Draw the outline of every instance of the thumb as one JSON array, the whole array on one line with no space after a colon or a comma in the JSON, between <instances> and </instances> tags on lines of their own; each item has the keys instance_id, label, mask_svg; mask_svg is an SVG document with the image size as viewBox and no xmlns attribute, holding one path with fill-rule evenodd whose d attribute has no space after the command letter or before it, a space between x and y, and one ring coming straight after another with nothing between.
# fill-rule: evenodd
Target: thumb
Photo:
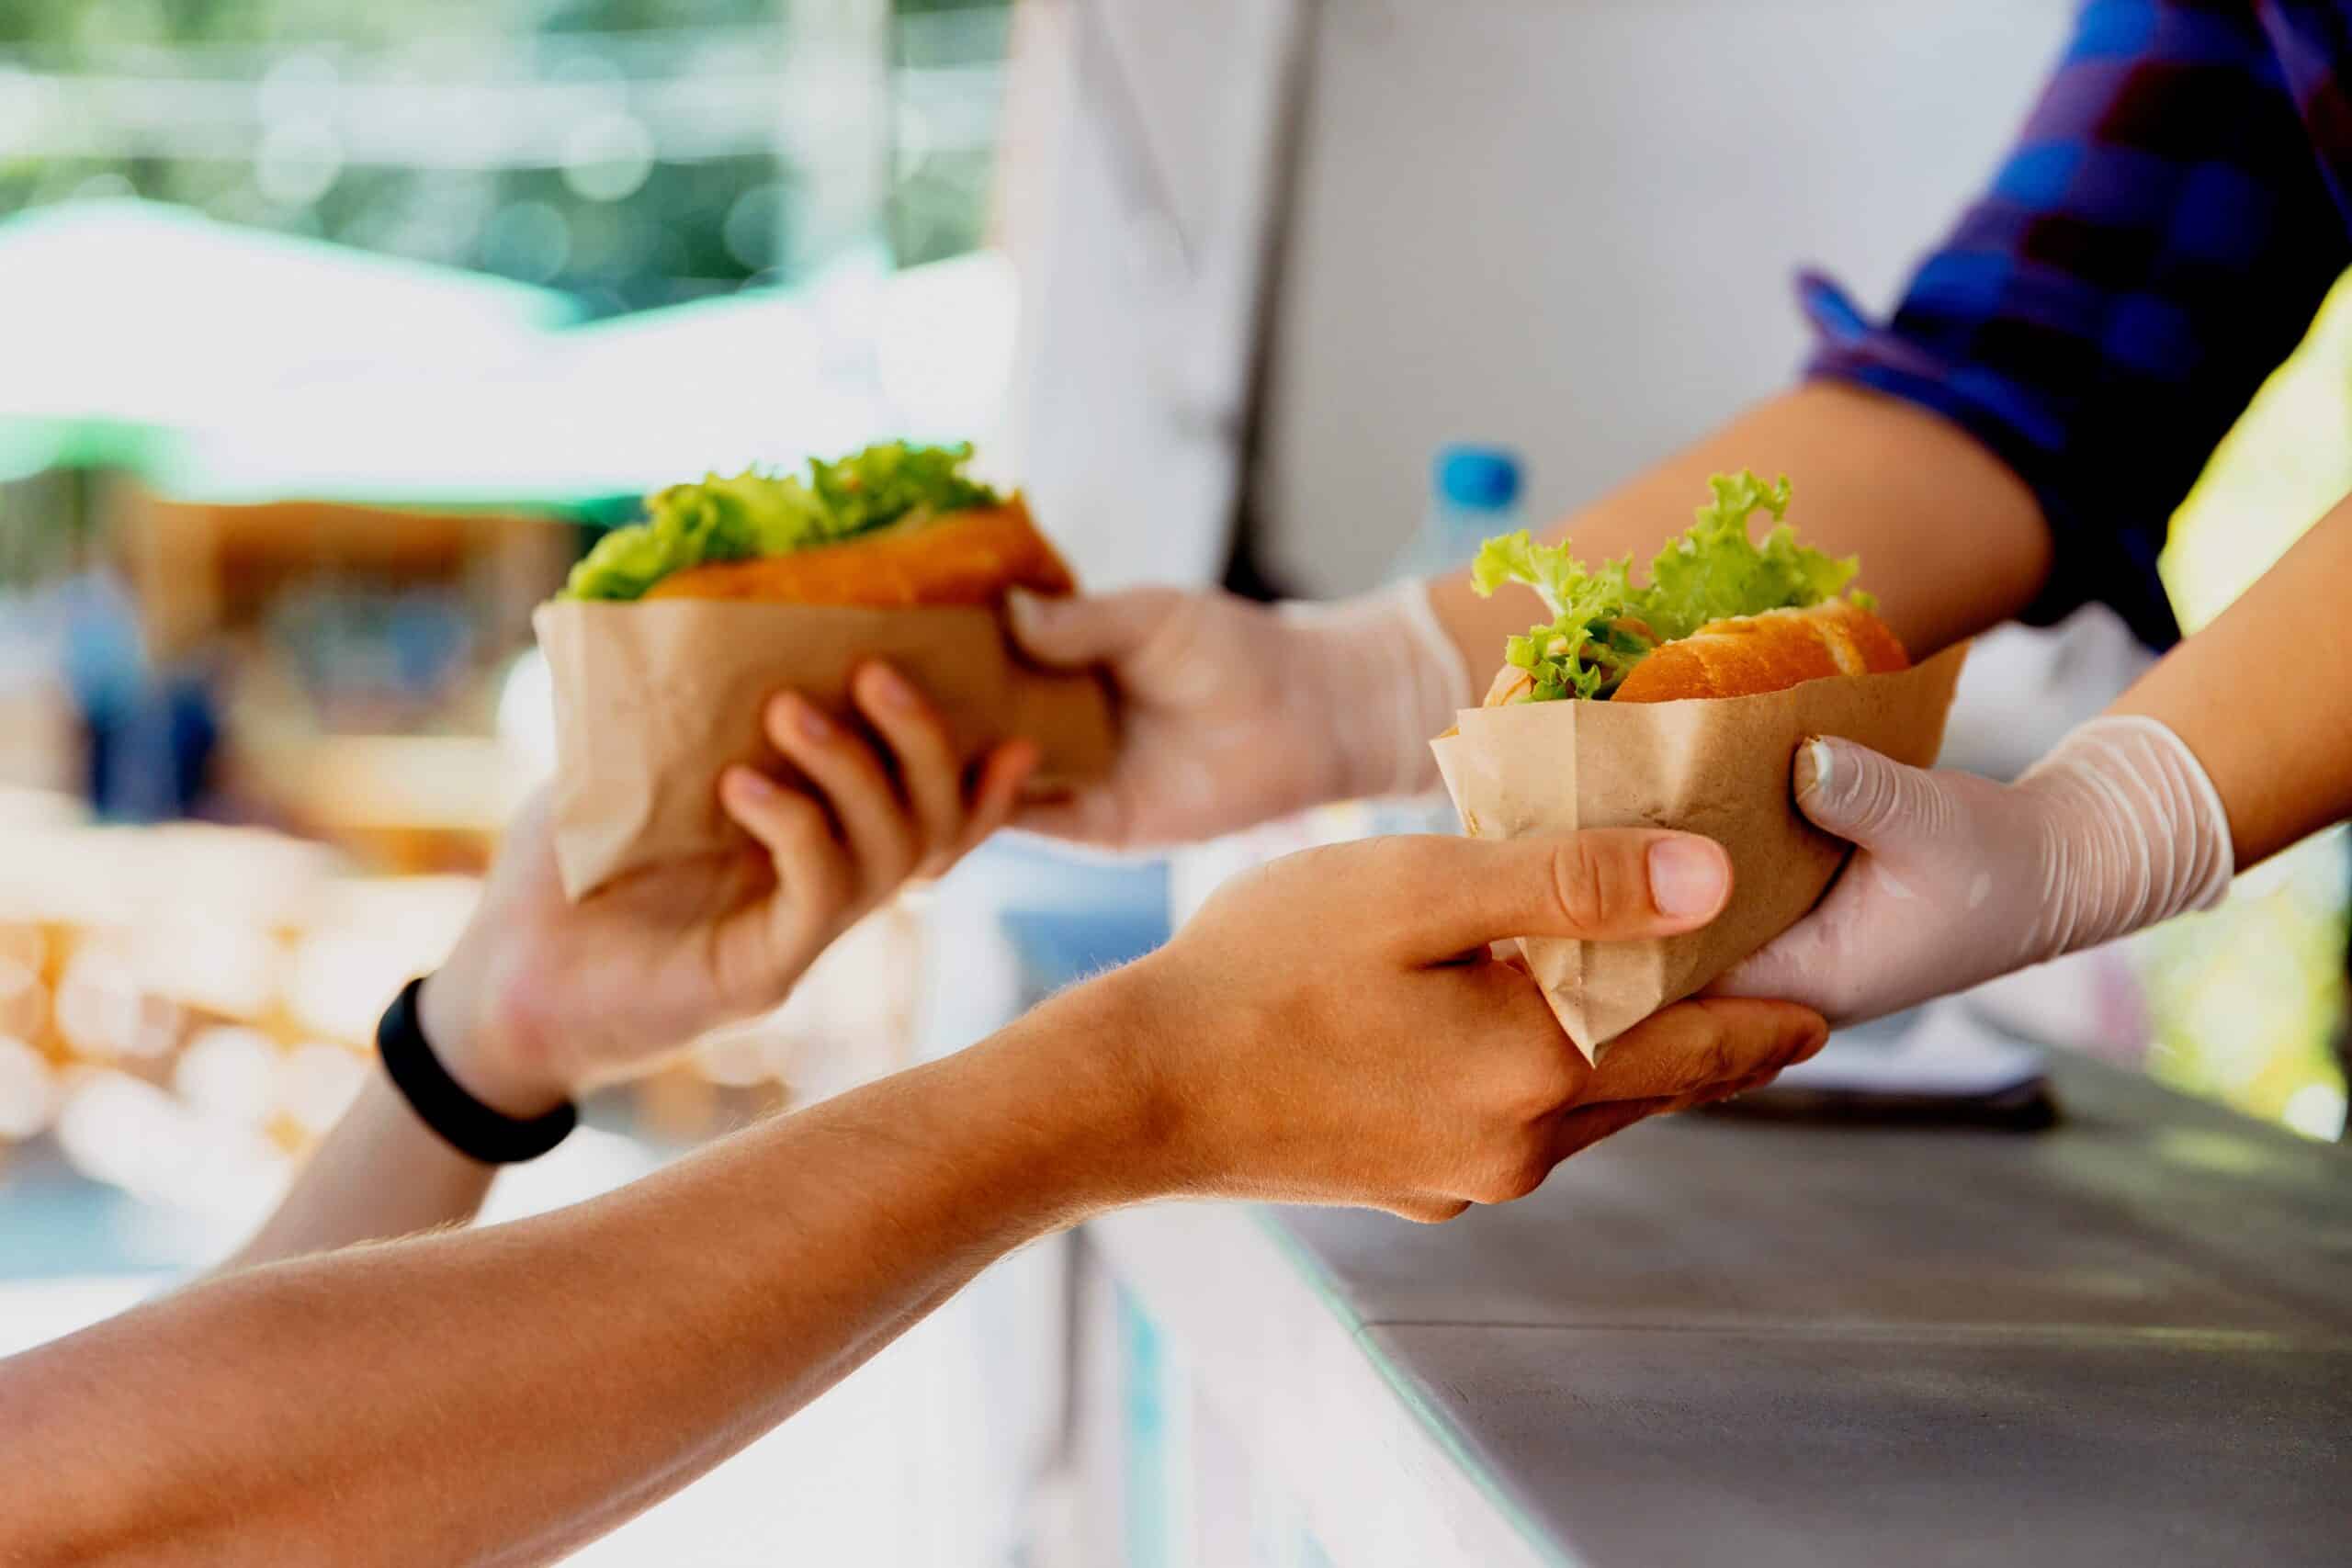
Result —
<instances>
[{"instance_id":1,"label":"thumb","mask_svg":"<svg viewBox=\"0 0 2352 1568\"><path fill-rule=\"evenodd\" d=\"M1007 596L1007 617L1015 641L1030 657L1048 666L1069 667L1118 662L1136 653L1166 620L1182 596L1181 591L1166 588L1145 588L1100 596L1047 597L1016 590Z\"/></svg>"},{"instance_id":2,"label":"thumb","mask_svg":"<svg viewBox=\"0 0 2352 1568\"><path fill-rule=\"evenodd\" d=\"M1953 827L1955 807L1946 787L1934 773L1896 761L1852 741L1816 736L1798 749L1792 774L1796 806L1817 828L1868 849L1943 832Z\"/></svg>"},{"instance_id":3,"label":"thumb","mask_svg":"<svg viewBox=\"0 0 2352 1568\"><path fill-rule=\"evenodd\" d=\"M1598 829L1552 838L1501 840L1438 836L1403 836L1372 842L1385 845L1360 867L1366 882L1360 894L1348 888L1341 900L1363 910L1381 910L1384 932L1408 957L1425 962L1467 952L1497 940L1517 936L1566 937L1604 941L1655 938L1693 930L1714 919L1732 894L1732 863L1723 846L1698 835L1657 829Z\"/></svg>"}]
</instances>

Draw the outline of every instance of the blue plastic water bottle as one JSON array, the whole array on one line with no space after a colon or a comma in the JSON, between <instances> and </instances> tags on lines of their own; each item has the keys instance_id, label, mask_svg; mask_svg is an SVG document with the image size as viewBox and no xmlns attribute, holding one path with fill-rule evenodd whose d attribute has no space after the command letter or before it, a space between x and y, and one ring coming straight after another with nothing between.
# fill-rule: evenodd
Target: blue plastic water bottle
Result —
<instances>
[{"instance_id":1,"label":"blue plastic water bottle","mask_svg":"<svg viewBox=\"0 0 2352 1568\"><path fill-rule=\"evenodd\" d=\"M1521 528L1521 469L1515 455L1498 447L1451 444L1438 450L1431 466L1431 494L1422 523L1391 568L1390 581L1441 576L1470 560L1486 538ZM1451 804L1441 792L1415 798L1383 801L1356 807L1366 815L1359 833L1457 832L1458 820Z\"/></svg>"},{"instance_id":2,"label":"blue plastic water bottle","mask_svg":"<svg viewBox=\"0 0 2352 1568\"><path fill-rule=\"evenodd\" d=\"M1420 525L1391 568L1390 578L1441 575L1465 563L1487 537L1523 526L1521 514L1521 473L1517 456L1502 448L1471 445L1448 445L1438 451L1431 466L1431 497Z\"/></svg>"}]
</instances>

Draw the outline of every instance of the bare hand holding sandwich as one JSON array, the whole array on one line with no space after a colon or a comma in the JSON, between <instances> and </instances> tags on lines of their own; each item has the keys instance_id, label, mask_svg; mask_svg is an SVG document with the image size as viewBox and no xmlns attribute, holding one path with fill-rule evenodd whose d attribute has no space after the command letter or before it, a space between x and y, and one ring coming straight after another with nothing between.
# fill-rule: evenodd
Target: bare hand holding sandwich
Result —
<instances>
[{"instance_id":1,"label":"bare hand holding sandwich","mask_svg":"<svg viewBox=\"0 0 2352 1568\"><path fill-rule=\"evenodd\" d=\"M775 694L761 716L773 746L789 766L772 777L737 767L720 781L721 808L750 835L731 848L632 872L575 904L560 889L546 794L533 797L510 828L479 907L447 963L424 986L418 1005L423 1030L441 1065L475 1098L513 1117L531 1117L593 1087L635 1074L711 1029L776 1007L824 948L913 876L936 876L1007 818L1037 754L1033 742L1009 741L968 772L960 766L944 716L888 666L869 662L853 680L854 703L880 749L791 693ZM241 1266L467 1220L481 1204L493 1173L444 1144L379 1074L307 1165L294 1190L234 1262Z\"/></svg>"},{"instance_id":2,"label":"bare hand holding sandwich","mask_svg":"<svg viewBox=\"0 0 2352 1568\"><path fill-rule=\"evenodd\" d=\"M857 710L888 749L888 757L796 693L775 694L762 714L766 737L801 780L789 781L739 765L720 778L720 805L752 841L625 875L575 906L563 898L548 841L544 796L529 806L492 879L469 935L423 992L428 1038L470 1037L486 1054L481 1070L508 1099L548 1104L598 1082L639 1071L649 1055L780 1004L799 976L831 942L914 876L937 877L1007 818L1038 752L1032 741L1006 742L973 769L968 789L943 716L902 676L885 664L868 663L852 682Z\"/></svg>"},{"instance_id":3,"label":"bare hand holding sandwich","mask_svg":"<svg viewBox=\"0 0 2352 1568\"><path fill-rule=\"evenodd\" d=\"M556 863L565 892L578 899L628 873L742 844L741 829L715 806L718 778L730 765L771 766L779 753L758 722L759 703L786 685L839 722L856 715L850 680L863 662L886 659L933 698L962 760L974 762L994 743L1025 738L1038 752L1023 793L1049 793L1102 772L1114 745L1108 696L1092 671L1049 674L1012 658L999 610L1009 591L1067 595L1075 582L1017 492L1000 492L966 473L971 448L885 442L796 474L749 472L670 487L647 497L644 520L605 534L533 619L554 681L558 775L552 807Z\"/></svg>"},{"instance_id":4,"label":"bare hand holding sandwich","mask_svg":"<svg viewBox=\"0 0 2352 1568\"><path fill-rule=\"evenodd\" d=\"M1731 860L1716 843L1695 835L1629 828L1505 843L1419 834L1328 846L1285 857L1226 883L1165 949L1091 987L1125 998L1143 1028L1133 1058L1150 1084L1160 1140L1145 1145L1144 1170L1155 1190L1299 1202L1369 1204L1424 1222L1449 1219L1471 1203L1511 1201L1534 1190L1561 1160L1637 1121L1739 1092L1814 1052L1826 1033L1812 1011L1775 1002L1681 1004L1653 1014L1596 1067L1570 1046L1523 967L1489 958L1487 946L1504 931L1632 942L1695 930L1719 916L1732 895Z\"/></svg>"}]
</instances>

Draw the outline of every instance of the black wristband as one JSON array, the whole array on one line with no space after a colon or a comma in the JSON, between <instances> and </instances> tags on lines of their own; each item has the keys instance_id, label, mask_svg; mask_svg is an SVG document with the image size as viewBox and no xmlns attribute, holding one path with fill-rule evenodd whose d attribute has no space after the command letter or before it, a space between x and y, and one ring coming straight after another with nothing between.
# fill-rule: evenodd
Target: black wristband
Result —
<instances>
[{"instance_id":1,"label":"black wristband","mask_svg":"<svg viewBox=\"0 0 2352 1568\"><path fill-rule=\"evenodd\" d=\"M461 1154L486 1165L515 1164L534 1159L558 1146L578 1123L577 1105L569 1100L537 1117L518 1120L481 1102L452 1078L435 1056L417 1018L416 1000L424 977L409 980L382 1016L377 1030L378 1049L387 1074L420 1120Z\"/></svg>"}]
</instances>

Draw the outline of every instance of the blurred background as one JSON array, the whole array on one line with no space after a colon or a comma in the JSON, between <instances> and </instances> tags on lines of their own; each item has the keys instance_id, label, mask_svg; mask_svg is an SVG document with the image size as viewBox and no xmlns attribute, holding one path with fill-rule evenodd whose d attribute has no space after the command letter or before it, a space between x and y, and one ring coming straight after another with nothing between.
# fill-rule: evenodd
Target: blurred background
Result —
<instances>
[{"instance_id":1,"label":"blurred background","mask_svg":"<svg viewBox=\"0 0 2352 1568\"><path fill-rule=\"evenodd\" d=\"M549 763L546 687L527 617L583 547L659 484L888 438L977 439L990 474L1023 484L1090 584L1221 581L1257 593L1341 594L1455 556L1476 533L1547 519L1792 375L1804 344L1790 274L1818 262L1880 302L1992 164L2068 20L2064 0L1744 6L1245 0L1158 9L1140 0L15 0L0 13L0 1351L64 1330L219 1258L252 1226L362 1079L375 1016L456 934L503 820ZM493 1217L574 1201L736 1123L962 1043L1073 976L1143 950L1227 870L1303 841L1436 820L1426 805L1340 807L1158 864L1084 865L1004 842L844 941L785 1010L593 1106L588 1134L501 1186ZM1065 1262L1039 1248L795 1423L582 1560L767 1562L780 1541L860 1562L1034 1562L1087 1505L1060 1494ZM2007 1028L2102 1054L2322 1140L2343 1132L2347 861L2340 831L2244 878L2228 906L1982 998ZM2340 289L2177 517L2167 578L2187 626L2207 620L2352 483L2352 299ZM2010 772L2138 668L2120 627L2093 613L2055 632L1988 638L1954 726L1954 762ZM1430 487L1433 458L1463 443L1510 462L1509 495L1468 519ZM1264 1562L1317 1560L1265 1498Z\"/></svg>"}]
</instances>

